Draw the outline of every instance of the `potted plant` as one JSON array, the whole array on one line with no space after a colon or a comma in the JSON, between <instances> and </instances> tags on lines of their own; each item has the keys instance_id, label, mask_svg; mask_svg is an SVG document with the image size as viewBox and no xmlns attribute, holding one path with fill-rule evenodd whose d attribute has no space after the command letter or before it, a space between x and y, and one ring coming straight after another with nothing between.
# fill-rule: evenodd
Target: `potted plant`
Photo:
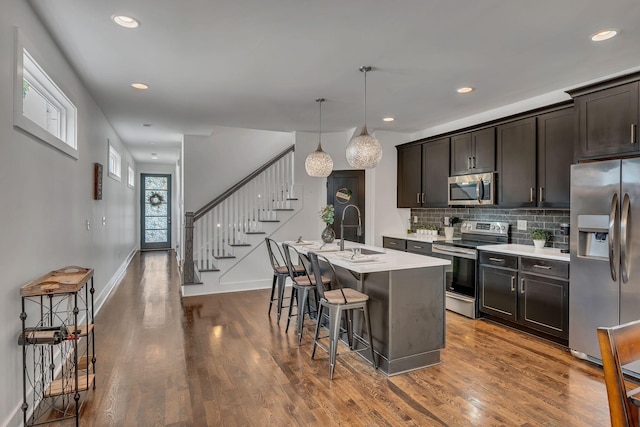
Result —
<instances>
[{"instance_id":1,"label":"potted plant","mask_svg":"<svg viewBox=\"0 0 640 427\"><path fill-rule=\"evenodd\" d=\"M321 236L322 241L326 243L330 243L334 241L336 236L334 231L331 226L334 222L335 216L335 210L333 205L327 204L320 212L320 216L322 220L326 225L325 229L322 231Z\"/></svg>"},{"instance_id":2,"label":"potted plant","mask_svg":"<svg viewBox=\"0 0 640 427\"><path fill-rule=\"evenodd\" d=\"M536 248L541 248L545 246L546 241L550 238L551 234L548 230L542 229L533 229L530 234L531 237Z\"/></svg>"}]
</instances>

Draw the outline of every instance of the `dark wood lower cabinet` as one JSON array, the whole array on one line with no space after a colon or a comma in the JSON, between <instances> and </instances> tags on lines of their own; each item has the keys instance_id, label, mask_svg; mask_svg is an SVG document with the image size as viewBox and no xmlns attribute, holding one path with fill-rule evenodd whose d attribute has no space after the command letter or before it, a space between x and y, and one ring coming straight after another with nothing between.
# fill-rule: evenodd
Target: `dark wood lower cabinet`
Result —
<instances>
[{"instance_id":1,"label":"dark wood lower cabinet","mask_svg":"<svg viewBox=\"0 0 640 427\"><path fill-rule=\"evenodd\" d=\"M518 257L482 251L480 257L479 277L480 311L492 318L504 320L523 329L536 332L541 335L565 344L568 339L569 325L568 307L569 301L568 263L519 256L517 263L512 260ZM519 264L519 269L499 267L500 264L512 267ZM538 270L543 272L538 274Z\"/></svg>"}]
</instances>

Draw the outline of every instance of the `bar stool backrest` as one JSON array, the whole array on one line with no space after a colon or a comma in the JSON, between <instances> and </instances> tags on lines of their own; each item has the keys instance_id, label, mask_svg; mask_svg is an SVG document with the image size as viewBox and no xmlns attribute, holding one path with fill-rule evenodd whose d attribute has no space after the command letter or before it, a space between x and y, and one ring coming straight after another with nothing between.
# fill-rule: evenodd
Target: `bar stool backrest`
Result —
<instances>
[{"instance_id":1,"label":"bar stool backrest","mask_svg":"<svg viewBox=\"0 0 640 427\"><path fill-rule=\"evenodd\" d=\"M348 303L344 293L334 266L326 257L314 252L309 252L309 258L311 262L312 271L315 277L317 284L322 284L322 275L320 267L320 261L324 262L329 266L331 283L332 289L339 289L342 295L344 303ZM321 299L326 299L324 293L325 290L323 285L317 285L316 287Z\"/></svg>"},{"instance_id":2,"label":"bar stool backrest","mask_svg":"<svg viewBox=\"0 0 640 427\"><path fill-rule=\"evenodd\" d=\"M265 240L270 260L274 273L278 274L278 267L286 266L285 260L281 251L277 243L273 239L266 237Z\"/></svg>"},{"instance_id":3,"label":"bar stool backrest","mask_svg":"<svg viewBox=\"0 0 640 427\"><path fill-rule=\"evenodd\" d=\"M301 277L300 274L296 274L295 271L294 265L291 258L292 251L297 256L300 261L300 265L302 265L304 270L304 277L310 277L310 269L309 259L305 255L301 253L294 247L286 243L283 243L282 246L284 254L285 262L289 272L291 279L295 282L297 277Z\"/></svg>"}]
</instances>

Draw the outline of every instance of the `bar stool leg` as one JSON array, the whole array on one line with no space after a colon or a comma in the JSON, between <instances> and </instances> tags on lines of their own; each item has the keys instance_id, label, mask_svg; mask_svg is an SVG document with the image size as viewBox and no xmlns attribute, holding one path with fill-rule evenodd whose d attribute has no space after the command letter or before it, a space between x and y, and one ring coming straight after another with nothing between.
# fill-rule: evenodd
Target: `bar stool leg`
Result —
<instances>
[{"instance_id":1,"label":"bar stool leg","mask_svg":"<svg viewBox=\"0 0 640 427\"><path fill-rule=\"evenodd\" d=\"M268 314L270 316L271 309L273 304L276 287L277 276L274 273L272 284L269 307Z\"/></svg>"},{"instance_id":2,"label":"bar stool leg","mask_svg":"<svg viewBox=\"0 0 640 427\"><path fill-rule=\"evenodd\" d=\"M368 300L364 306L363 310L365 323L369 342L370 355L374 369L377 369L377 365L374 352L373 345L373 341L370 321L368 307Z\"/></svg>"},{"instance_id":3,"label":"bar stool leg","mask_svg":"<svg viewBox=\"0 0 640 427\"><path fill-rule=\"evenodd\" d=\"M311 359L313 360L314 358L318 340L319 334L319 333L321 326L322 313L324 306L321 302L319 305L317 317L317 322L314 336L314 340L311 355Z\"/></svg>"},{"instance_id":4,"label":"bar stool leg","mask_svg":"<svg viewBox=\"0 0 640 427\"><path fill-rule=\"evenodd\" d=\"M292 314L293 302L295 298L296 302L299 298L298 297L298 289L294 286L292 286L291 290L291 294L289 302L289 308L288 313L287 324L285 329L285 333L288 333L288 329L289 327Z\"/></svg>"},{"instance_id":5,"label":"bar stool leg","mask_svg":"<svg viewBox=\"0 0 640 427\"><path fill-rule=\"evenodd\" d=\"M278 306L277 319L278 323L279 323L281 316L283 301L284 297L285 283L286 278L282 275L278 275Z\"/></svg>"},{"instance_id":6,"label":"bar stool leg","mask_svg":"<svg viewBox=\"0 0 640 427\"><path fill-rule=\"evenodd\" d=\"M340 326L340 322L342 311L341 307L337 307L331 306L329 309L330 317L329 315L330 321L329 337L330 343L329 347L330 371L329 378L332 379L335 367L339 338Z\"/></svg>"},{"instance_id":7,"label":"bar stool leg","mask_svg":"<svg viewBox=\"0 0 640 427\"><path fill-rule=\"evenodd\" d=\"M305 287L302 291L302 299L298 298L298 310L297 317L298 325L297 323L298 339L298 345L302 344L301 343L304 323L305 305L308 301L309 288Z\"/></svg>"}]
</instances>

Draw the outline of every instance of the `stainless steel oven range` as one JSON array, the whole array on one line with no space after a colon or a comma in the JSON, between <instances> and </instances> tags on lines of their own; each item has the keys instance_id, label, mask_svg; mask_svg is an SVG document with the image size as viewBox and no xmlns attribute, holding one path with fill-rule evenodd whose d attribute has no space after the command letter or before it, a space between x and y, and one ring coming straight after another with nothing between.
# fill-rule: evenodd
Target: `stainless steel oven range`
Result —
<instances>
[{"instance_id":1,"label":"stainless steel oven range","mask_svg":"<svg viewBox=\"0 0 640 427\"><path fill-rule=\"evenodd\" d=\"M509 243L509 224L505 222L473 221L464 221L461 225L461 238L457 239L434 242L432 246L433 256L451 260L451 265L447 267L445 276L446 298L446 309L474 319L479 316L477 266L478 253L477 246Z\"/></svg>"}]
</instances>

